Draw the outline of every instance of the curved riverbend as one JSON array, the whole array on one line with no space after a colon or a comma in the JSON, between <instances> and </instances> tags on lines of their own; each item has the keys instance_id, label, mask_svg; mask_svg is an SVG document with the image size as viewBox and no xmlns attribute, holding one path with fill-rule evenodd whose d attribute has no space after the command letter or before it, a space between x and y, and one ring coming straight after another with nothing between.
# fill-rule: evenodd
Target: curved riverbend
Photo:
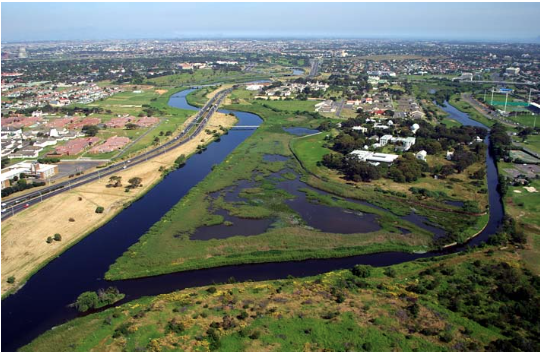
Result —
<instances>
[{"instance_id":1,"label":"curved riverbend","mask_svg":"<svg viewBox=\"0 0 541 353\"><path fill-rule=\"evenodd\" d=\"M67 307L80 293L113 285L126 295L124 302L144 296L161 294L180 289L226 281L233 276L238 280L265 280L283 278L289 276L308 276L343 268L349 268L357 264L367 264L375 266L386 266L422 258L464 250L468 245L455 246L444 251L421 254L412 254L393 252L356 256L345 258L308 260L293 263L289 262L241 265L182 272L146 278L109 282L101 278L112 263L190 190L210 172L213 164L219 163L238 145L252 134L253 130L231 130L228 135L221 136L221 141L210 144L205 152L191 156L184 167L171 173L144 196L123 211L111 221L91 234L51 262L37 273L16 293L2 301L2 351L12 351L29 342L44 331L80 315L74 308ZM497 190L497 171L493 160L487 153L487 169L490 203L490 219L486 228L468 244L475 245L485 240L496 231L503 215L501 200ZM185 96L194 90L186 90L172 96L168 104L174 107L197 110L187 104ZM259 125L262 121L257 115L244 112L233 112L239 120L239 125ZM476 123L465 114L448 107L444 109L455 119L465 123Z\"/></svg>"}]
</instances>

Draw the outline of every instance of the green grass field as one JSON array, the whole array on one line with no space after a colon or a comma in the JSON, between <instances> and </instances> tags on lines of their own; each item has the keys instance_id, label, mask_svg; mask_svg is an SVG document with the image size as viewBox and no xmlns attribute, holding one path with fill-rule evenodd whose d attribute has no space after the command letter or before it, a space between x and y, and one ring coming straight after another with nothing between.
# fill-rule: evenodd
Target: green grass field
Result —
<instances>
[{"instance_id":1,"label":"green grass field","mask_svg":"<svg viewBox=\"0 0 541 353\"><path fill-rule=\"evenodd\" d=\"M315 112L315 104L318 102L312 101L288 100L278 101L280 100L269 100L267 101L255 101L259 104L266 105L270 107L284 111L291 112Z\"/></svg>"},{"instance_id":2,"label":"green grass field","mask_svg":"<svg viewBox=\"0 0 541 353\"><path fill-rule=\"evenodd\" d=\"M194 85L225 82L223 83L232 82L240 82L254 80L268 79L270 76L263 74L234 71L215 71L211 69L200 69L193 72L178 73L180 74L164 76L148 80L148 82L159 87L164 86L171 86Z\"/></svg>"}]
</instances>

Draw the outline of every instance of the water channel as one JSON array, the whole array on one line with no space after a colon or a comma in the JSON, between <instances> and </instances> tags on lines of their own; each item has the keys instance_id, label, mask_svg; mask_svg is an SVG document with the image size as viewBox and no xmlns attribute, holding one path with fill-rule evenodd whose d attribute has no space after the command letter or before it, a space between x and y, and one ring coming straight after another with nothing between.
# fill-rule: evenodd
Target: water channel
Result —
<instances>
[{"instance_id":1,"label":"water channel","mask_svg":"<svg viewBox=\"0 0 541 353\"><path fill-rule=\"evenodd\" d=\"M263 280L284 278L288 276L308 276L343 268L349 268L357 264L367 264L375 266L385 266L441 254L437 252L418 254L391 252L334 259L310 260L295 262L269 263L231 266L184 272L138 279L111 282L103 280L103 276L113 262L117 259L193 187L209 173L213 165L221 162L243 141L252 134L254 130L231 130L228 134L221 137L221 141L212 143L203 153L192 156L184 167L171 173L139 200L124 210L109 222L92 233L34 274L20 290L2 301L2 351L14 351L48 329L81 315L75 309L68 306L84 291L92 291L114 285L127 296L122 302L130 301L145 296L171 292L180 289L227 281L231 276L239 280ZM487 152L487 171L490 206L490 218L488 226L468 244L447 249L446 253L464 250L469 245L479 244L495 232L502 218L503 212L500 196L497 191L497 171L493 160ZM186 103L186 97L192 90L186 90L172 96L169 102L172 107L197 110ZM261 119L254 114L242 112L233 112L239 120L239 125L260 125ZM445 109L453 119L465 124L480 126L463 113L448 105ZM226 114L230 111L220 110Z\"/></svg>"}]
</instances>

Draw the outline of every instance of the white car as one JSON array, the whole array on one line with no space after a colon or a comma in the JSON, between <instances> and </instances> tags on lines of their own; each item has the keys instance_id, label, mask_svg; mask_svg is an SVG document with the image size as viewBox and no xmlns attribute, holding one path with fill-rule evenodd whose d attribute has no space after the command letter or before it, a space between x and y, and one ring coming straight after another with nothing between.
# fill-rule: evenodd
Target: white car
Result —
<instances>
[{"instance_id":1,"label":"white car","mask_svg":"<svg viewBox=\"0 0 541 353\"><path fill-rule=\"evenodd\" d=\"M7 209L6 208L2 208L1 211L1 213L3 213L7 211Z\"/></svg>"}]
</instances>

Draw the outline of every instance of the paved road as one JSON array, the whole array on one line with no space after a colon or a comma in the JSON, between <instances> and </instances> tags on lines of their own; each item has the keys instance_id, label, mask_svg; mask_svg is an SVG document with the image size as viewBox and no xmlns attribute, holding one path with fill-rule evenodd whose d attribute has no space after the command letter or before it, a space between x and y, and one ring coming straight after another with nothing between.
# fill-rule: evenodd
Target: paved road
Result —
<instances>
[{"instance_id":1,"label":"paved road","mask_svg":"<svg viewBox=\"0 0 541 353\"><path fill-rule=\"evenodd\" d=\"M343 99L338 103L336 104L338 104L338 108L336 112L336 116L339 117L340 117L341 112L345 104L345 100Z\"/></svg>"},{"instance_id":2,"label":"paved road","mask_svg":"<svg viewBox=\"0 0 541 353\"><path fill-rule=\"evenodd\" d=\"M204 107L197 112L196 116L190 123L185 130L171 140L145 153L139 155L128 161L122 161L91 173L87 174L75 179L56 184L2 203L2 210L6 210L1 217L2 220L6 219L34 204L58 194L70 190L75 187L84 185L88 183L102 178L115 173L124 169L128 169L140 163L176 148L194 138L198 133L204 129L210 117L214 114L225 97L233 90L230 88L220 92L207 102Z\"/></svg>"},{"instance_id":3,"label":"paved road","mask_svg":"<svg viewBox=\"0 0 541 353\"><path fill-rule=\"evenodd\" d=\"M319 59L315 59L310 63L312 64L308 77L313 77L317 76L319 68Z\"/></svg>"}]
</instances>

